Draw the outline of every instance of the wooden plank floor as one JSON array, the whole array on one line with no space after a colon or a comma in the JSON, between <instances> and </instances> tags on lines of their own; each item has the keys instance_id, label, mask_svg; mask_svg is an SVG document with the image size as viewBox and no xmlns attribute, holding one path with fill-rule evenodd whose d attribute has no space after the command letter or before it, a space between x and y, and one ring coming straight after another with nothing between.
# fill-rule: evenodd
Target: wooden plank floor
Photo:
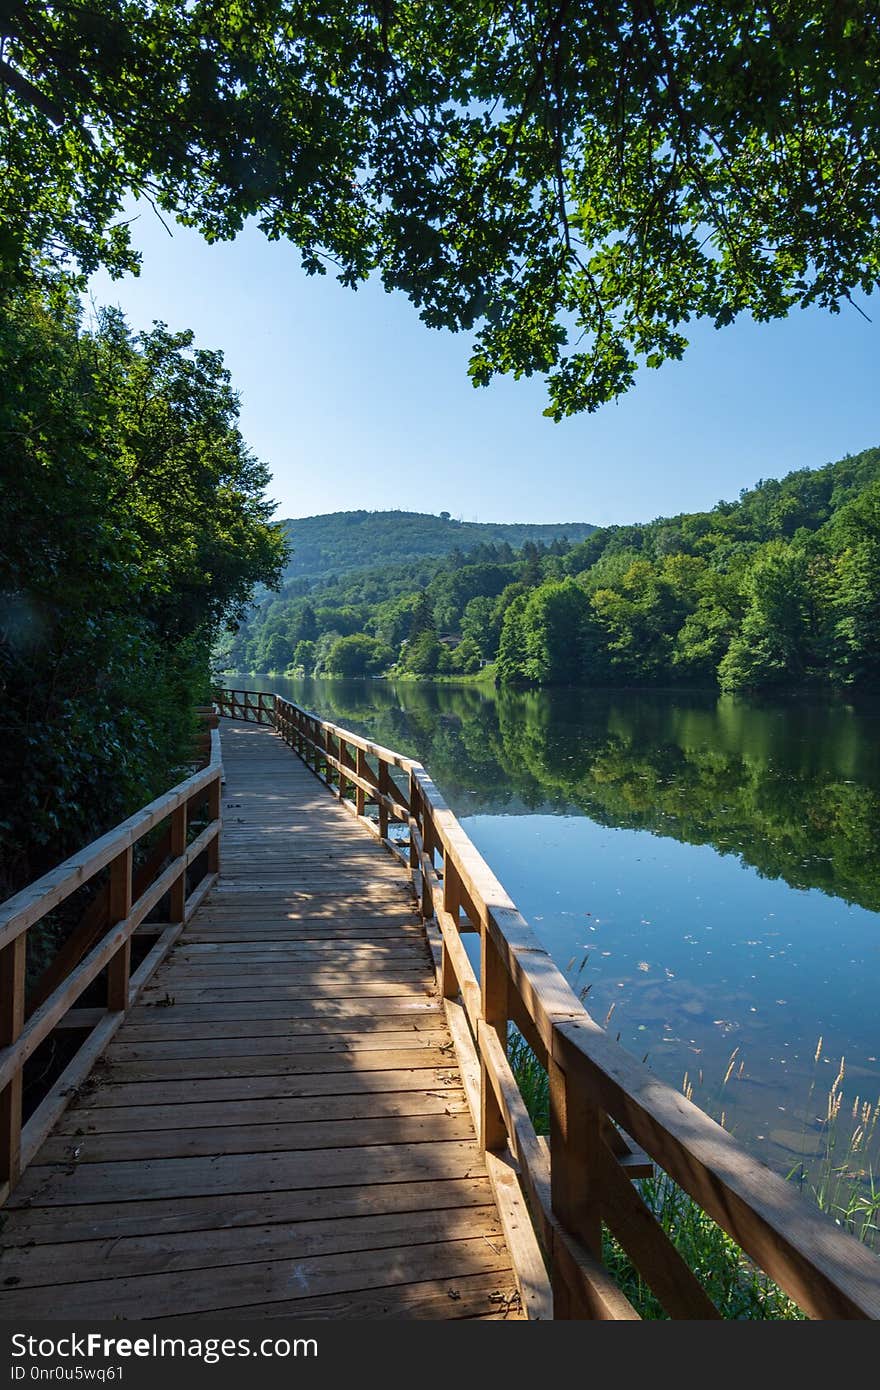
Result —
<instances>
[{"instance_id":1,"label":"wooden plank floor","mask_svg":"<svg viewBox=\"0 0 880 1390\"><path fill-rule=\"evenodd\" d=\"M222 735L225 770L222 877L23 1177L3 1214L0 1295L3 1317L132 1317L473 1318L520 1316L513 1275L405 872L268 728L224 721Z\"/></svg>"}]
</instances>

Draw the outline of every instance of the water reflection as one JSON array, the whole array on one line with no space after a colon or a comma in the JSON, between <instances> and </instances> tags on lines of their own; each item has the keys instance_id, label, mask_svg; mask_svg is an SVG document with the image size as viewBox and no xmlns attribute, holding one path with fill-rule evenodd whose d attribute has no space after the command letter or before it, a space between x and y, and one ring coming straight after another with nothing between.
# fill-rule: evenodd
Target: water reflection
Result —
<instances>
[{"instance_id":1,"label":"water reflection","mask_svg":"<svg viewBox=\"0 0 880 1390\"><path fill-rule=\"evenodd\" d=\"M526 693L419 683L284 681L247 677L250 688L279 689L308 707L423 761L471 835L599 1020L606 1018L623 1043L674 1084L693 1084L695 1098L735 1129L739 1137L783 1170L816 1147L816 1123L842 1055L846 1054L846 1107L880 1091L875 997L880 969L880 755L878 707L794 699L754 702L702 693L557 691Z\"/></svg>"}]
</instances>

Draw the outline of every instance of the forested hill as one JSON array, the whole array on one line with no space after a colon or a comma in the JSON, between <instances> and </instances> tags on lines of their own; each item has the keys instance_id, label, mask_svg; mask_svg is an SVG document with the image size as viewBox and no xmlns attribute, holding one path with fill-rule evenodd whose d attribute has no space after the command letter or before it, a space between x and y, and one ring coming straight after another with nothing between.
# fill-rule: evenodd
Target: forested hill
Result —
<instances>
[{"instance_id":1,"label":"forested hill","mask_svg":"<svg viewBox=\"0 0 880 1390\"><path fill-rule=\"evenodd\" d=\"M359 570L321 582L289 580L280 596L267 594L222 653L227 669L363 676L393 671L415 675L470 674L492 662L502 683L630 685L715 684L729 690L822 683L863 688L880 687L880 448L820 468L799 470L780 480L765 481L708 511L595 530L584 540L527 541L518 552L510 544L484 541L476 549Z\"/></svg>"},{"instance_id":2,"label":"forested hill","mask_svg":"<svg viewBox=\"0 0 880 1390\"><path fill-rule=\"evenodd\" d=\"M506 544L516 550L529 541L548 545L561 536L575 543L588 537L597 528L589 523L511 524L458 521L447 512L436 515L402 511L376 511L356 510L282 521L293 552L284 573L284 581L304 580L311 584L341 577L359 569L409 564L427 557L442 557L457 551L466 553L483 544Z\"/></svg>"}]
</instances>

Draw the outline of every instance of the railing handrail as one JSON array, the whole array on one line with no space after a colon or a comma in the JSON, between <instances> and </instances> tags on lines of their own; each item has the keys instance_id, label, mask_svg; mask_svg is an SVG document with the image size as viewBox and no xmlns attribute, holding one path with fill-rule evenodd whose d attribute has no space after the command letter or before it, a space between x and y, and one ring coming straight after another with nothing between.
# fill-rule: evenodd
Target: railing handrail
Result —
<instances>
[{"instance_id":1,"label":"railing handrail","mask_svg":"<svg viewBox=\"0 0 880 1390\"><path fill-rule=\"evenodd\" d=\"M211 728L209 763L0 905L0 1202L4 1201L96 1059L120 1025L133 999L165 955L218 875L222 768L219 730ZM78 1021L91 1031L28 1120L22 1124L23 1070L26 1062L73 1008L80 996L106 970L107 1003L98 1020ZM27 932L109 865L110 874L103 900L99 894L48 971L29 1017L25 999ZM131 937L168 893L172 922L159 925L155 944L134 972L131 968ZM154 862L148 860L138 887L134 869L133 847L151 830L170 817L170 828ZM207 823L191 843L187 843L189 808L208 799ZM198 886L187 896L187 870L205 853L208 865Z\"/></svg>"},{"instance_id":2,"label":"railing handrail","mask_svg":"<svg viewBox=\"0 0 880 1390\"><path fill-rule=\"evenodd\" d=\"M207 766L188 777L94 841L72 855L0 905L0 949L8 945L20 934L59 905L97 874L121 851L134 845L158 823L213 780L222 766L219 733L216 729L211 729L211 759Z\"/></svg>"},{"instance_id":3,"label":"railing handrail","mask_svg":"<svg viewBox=\"0 0 880 1390\"><path fill-rule=\"evenodd\" d=\"M373 755L405 772L415 769L425 770L421 763L374 742L365 737L325 719L313 712L273 692L259 692L242 689L224 688L221 694L225 696L250 696L275 701L280 699L320 725L332 734L368 754Z\"/></svg>"},{"instance_id":4,"label":"railing handrail","mask_svg":"<svg viewBox=\"0 0 880 1390\"><path fill-rule=\"evenodd\" d=\"M620 1186L618 1164L609 1169L614 1148L634 1140L812 1317L880 1318L880 1259L811 1204L788 1182L750 1154L719 1124L627 1052L590 1015L453 814L422 764L397 754L275 694L272 721L289 743L310 744L316 773L329 783L338 778L337 796L363 819L367 796L379 804L380 836L393 851L386 829L389 815L410 827L409 864L421 881L421 908L427 923L437 923L442 940L441 975L448 1006L460 993L482 1071L481 1115L497 1137L503 1127L529 1197L544 1206L543 1243L558 1243L560 1260L569 1270L601 1255L601 1220L608 1219L607 1205L634 1245L648 1208L633 1206L632 1185ZM508 1017L519 1027L550 1074L551 1134L549 1147L534 1134L505 1057L496 1050ZM667 1243L639 1247L671 1301L701 1309L681 1316L712 1316L712 1306L693 1287L680 1296L673 1286L677 1277L687 1283L689 1270L673 1267L678 1256ZM481 979L476 980L460 940L460 909L483 936ZM581 1200L573 1190L593 1162L612 1195ZM393 785L383 763L410 774L409 798ZM442 880L432 862L436 849L444 855ZM355 803L344 800L346 783L355 788ZM368 755L379 760L378 776L365 761Z\"/></svg>"}]
</instances>

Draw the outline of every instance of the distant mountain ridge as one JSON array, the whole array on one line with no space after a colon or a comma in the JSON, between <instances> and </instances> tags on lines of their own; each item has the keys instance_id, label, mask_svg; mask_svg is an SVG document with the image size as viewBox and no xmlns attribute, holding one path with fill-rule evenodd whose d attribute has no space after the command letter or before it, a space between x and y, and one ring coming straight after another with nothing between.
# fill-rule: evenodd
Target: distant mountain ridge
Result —
<instances>
[{"instance_id":1,"label":"distant mountain ridge","mask_svg":"<svg viewBox=\"0 0 880 1390\"><path fill-rule=\"evenodd\" d=\"M284 584L296 579L318 584L332 577L384 566L407 564L428 557L443 557L457 550L466 553L482 544L509 544L515 551L530 541L547 545L564 536L574 544L587 538L598 528L586 522L534 523L487 523L456 521L448 512L437 515L403 511L374 511L360 510L325 514L281 521L294 552L284 572Z\"/></svg>"}]
</instances>

